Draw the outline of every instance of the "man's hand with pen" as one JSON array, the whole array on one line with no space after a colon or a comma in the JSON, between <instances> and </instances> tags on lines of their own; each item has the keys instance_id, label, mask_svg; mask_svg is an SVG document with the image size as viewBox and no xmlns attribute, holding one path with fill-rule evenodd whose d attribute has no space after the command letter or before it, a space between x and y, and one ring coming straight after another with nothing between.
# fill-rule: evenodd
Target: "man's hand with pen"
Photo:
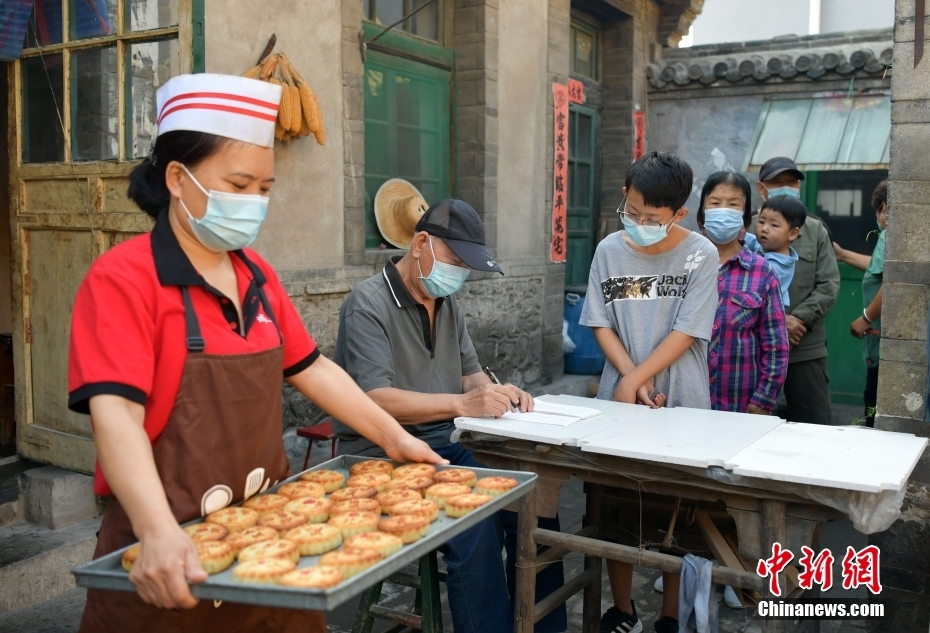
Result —
<instances>
[{"instance_id":1,"label":"man's hand with pen","mask_svg":"<svg viewBox=\"0 0 930 633\"><path fill-rule=\"evenodd\" d=\"M529 412L533 410L534 403L531 395L511 384L502 384L491 371L473 376L479 384L462 394L461 409L465 417L484 417L488 416L499 417L508 412Z\"/></svg>"}]
</instances>

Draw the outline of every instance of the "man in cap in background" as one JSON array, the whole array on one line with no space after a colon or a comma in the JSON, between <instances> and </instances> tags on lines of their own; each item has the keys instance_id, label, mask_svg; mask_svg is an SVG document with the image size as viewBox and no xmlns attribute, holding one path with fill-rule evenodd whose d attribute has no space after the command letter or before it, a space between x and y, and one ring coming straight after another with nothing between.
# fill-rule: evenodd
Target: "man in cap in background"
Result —
<instances>
[{"instance_id":1,"label":"man in cap in background","mask_svg":"<svg viewBox=\"0 0 930 633\"><path fill-rule=\"evenodd\" d=\"M393 258L379 274L356 285L341 307L335 359L376 403L453 465L481 468L470 452L450 440L456 416L499 417L510 410L532 411L533 399L528 393L510 384L495 384L482 370L455 293L462 287L471 270L504 274L485 245L484 227L475 209L459 199L446 199L431 206L416 224L412 243L406 255ZM441 550L448 567L447 588L455 633L513 632L512 596L515 577L516 513L503 511L449 541ZM383 450L338 421L334 425L340 454L383 456ZM540 573L537 580L537 601L563 584L561 561ZM535 625L538 633L556 633L568 628L564 604ZM541 528L559 530L558 519L540 519ZM507 546L508 574L503 567L501 550Z\"/></svg>"},{"instance_id":2,"label":"man in cap in background","mask_svg":"<svg viewBox=\"0 0 930 633\"><path fill-rule=\"evenodd\" d=\"M824 321L835 303L840 285L840 277L830 234L826 224L808 210L808 217L797 239L791 244L798 256L793 279L789 289L790 306L786 309L786 322L790 346L788 371L783 390L787 404L786 418L790 421L831 425L830 391L827 370L827 352ZM804 175L789 157L775 157L764 163L760 169L757 189L764 201L781 194L800 199L800 188ZM755 234L757 215L748 230Z\"/></svg>"}]
</instances>

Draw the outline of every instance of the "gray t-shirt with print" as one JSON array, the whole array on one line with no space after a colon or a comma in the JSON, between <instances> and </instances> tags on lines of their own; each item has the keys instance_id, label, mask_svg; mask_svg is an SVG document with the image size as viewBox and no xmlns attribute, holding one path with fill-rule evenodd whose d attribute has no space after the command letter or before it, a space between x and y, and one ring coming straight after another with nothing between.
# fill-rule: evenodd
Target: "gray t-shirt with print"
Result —
<instances>
[{"instance_id":1,"label":"gray t-shirt with print","mask_svg":"<svg viewBox=\"0 0 930 633\"><path fill-rule=\"evenodd\" d=\"M710 408L707 350L714 323L718 297L717 292L718 253L712 242L694 231L671 251L657 255L648 255L637 252L624 239L621 231L608 236L598 245L591 267L585 304L580 319L580 324L592 327L609 327L618 335L634 364L640 365L674 329L695 338L694 343L667 369L656 376L655 387L667 396L667 407ZM596 398L610 400L620 380L619 371L607 359Z\"/></svg>"}]
</instances>

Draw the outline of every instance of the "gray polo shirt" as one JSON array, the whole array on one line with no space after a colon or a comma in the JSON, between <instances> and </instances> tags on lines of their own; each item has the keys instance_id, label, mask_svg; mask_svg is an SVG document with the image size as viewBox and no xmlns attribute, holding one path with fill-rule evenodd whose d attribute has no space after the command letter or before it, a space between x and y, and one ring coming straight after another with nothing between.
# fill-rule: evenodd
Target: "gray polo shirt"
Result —
<instances>
[{"instance_id":1,"label":"gray polo shirt","mask_svg":"<svg viewBox=\"0 0 930 633\"><path fill-rule=\"evenodd\" d=\"M430 333L428 312L408 291L395 264L400 258L395 256L381 273L356 285L341 307L334 360L366 391L388 387L430 394L462 394L462 377L480 372L481 368L472 341L467 332L463 313L454 296L436 299L434 331ZM384 455L381 449L337 420L334 424L340 454ZM405 424L404 429L435 447L448 444L454 427L453 419L418 424Z\"/></svg>"}]
</instances>

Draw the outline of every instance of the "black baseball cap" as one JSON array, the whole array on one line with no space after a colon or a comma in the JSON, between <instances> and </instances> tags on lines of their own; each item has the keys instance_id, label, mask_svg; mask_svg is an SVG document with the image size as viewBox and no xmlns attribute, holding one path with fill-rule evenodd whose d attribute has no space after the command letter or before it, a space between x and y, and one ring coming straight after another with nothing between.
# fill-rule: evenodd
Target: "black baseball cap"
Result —
<instances>
[{"instance_id":1,"label":"black baseball cap","mask_svg":"<svg viewBox=\"0 0 930 633\"><path fill-rule=\"evenodd\" d=\"M804 180L804 175L798 168L796 164L792 159L785 157L774 157L765 162L760 169L759 174L759 180L763 182L769 181L786 171L791 171L800 180Z\"/></svg>"},{"instance_id":2,"label":"black baseball cap","mask_svg":"<svg viewBox=\"0 0 930 633\"><path fill-rule=\"evenodd\" d=\"M503 273L494 258L485 245L486 240L483 224L477 212L467 203L459 199L445 199L431 206L421 217L415 227L416 232L425 232L433 236L440 237L461 260L471 268L478 271Z\"/></svg>"}]
</instances>

